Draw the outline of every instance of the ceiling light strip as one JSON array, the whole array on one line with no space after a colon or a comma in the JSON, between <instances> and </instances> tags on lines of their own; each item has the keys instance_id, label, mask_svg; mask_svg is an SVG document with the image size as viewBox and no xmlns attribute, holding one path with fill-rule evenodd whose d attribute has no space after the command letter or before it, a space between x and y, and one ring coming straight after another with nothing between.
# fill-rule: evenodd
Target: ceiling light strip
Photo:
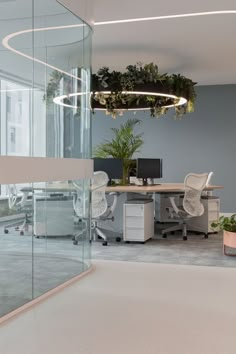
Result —
<instances>
[{"instance_id":1,"label":"ceiling light strip","mask_svg":"<svg viewBox=\"0 0 236 354\"><path fill-rule=\"evenodd\" d=\"M180 14L172 15L166 15L150 17L136 18L118 20L104 21L95 22L94 25L97 26L112 24L129 23L136 22L151 21L168 19L183 18L193 17L204 16L214 15L231 14L236 14L236 10L220 10L218 11L199 12L193 13Z\"/></svg>"},{"instance_id":2,"label":"ceiling light strip","mask_svg":"<svg viewBox=\"0 0 236 354\"><path fill-rule=\"evenodd\" d=\"M174 99L178 99L178 102L174 104L163 106L164 107L168 108L183 105L187 103L187 100L183 97L179 97L175 95L162 93L153 92L133 91L122 91L122 94L127 95L143 95L152 96L165 97ZM58 96L53 98L53 102L56 104L66 107L78 109L78 106L74 106L63 102L64 99L72 97L85 95L89 94L89 92L85 92L79 93L80 92L76 93L70 93L72 94ZM151 108L131 108L127 110L146 110ZM108 95L112 93L111 91L100 91L104 94L108 94ZM106 110L106 108L93 108L96 110ZM95 92L95 94L99 94L101 92Z\"/></svg>"},{"instance_id":3,"label":"ceiling light strip","mask_svg":"<svg viewBox=\"0 0 236 354\"><path fill-rule=\"evenodd\" d=\"M85 26L85 24L76 24L78 25L59 26L40 28L30 29L12 33L3 38L2 43L3 46L10 51L16 54L24 57L31 60L55 70L75 79L80 80L82 79L61 69L57 67L47 63L41 60L26 54L22 52L15 49L14 47L10 46L9 41L13 38L21 35L26 33L44 31L63 29L74 28ZM216 15L229 14L236 14L236 10L221 10L217 11L213 11L192 13L172 15L168 15L151 17L138 18L118 20L105 21L95 22L94 25L97 26L113 24L128 23L136 22L149 21L169 19L182 18L202 16Z\"/></svg>"},{"instance_id":4,"label":"ceiling light strip","mask_svg":"<svg viewBox=\"0 0 236 354\"><path fill-rule=\"evenodd\" d=\"M80 27L85 26L84 24L79 24L77 25L59 26L40 28L30 29L12 33L3 38L2 43L3 46L10 51L15 53L16 54L43 65L48 67L59 72L75 79L78 80L82 81L81 78L80 78L61 69L53 65L47 63L41 60L26 54L20 51L15 49L14 47L10 46L9 42L12 38L28 33L36 32L53 30L64 29Z\"/></svg>"}]
</instances>

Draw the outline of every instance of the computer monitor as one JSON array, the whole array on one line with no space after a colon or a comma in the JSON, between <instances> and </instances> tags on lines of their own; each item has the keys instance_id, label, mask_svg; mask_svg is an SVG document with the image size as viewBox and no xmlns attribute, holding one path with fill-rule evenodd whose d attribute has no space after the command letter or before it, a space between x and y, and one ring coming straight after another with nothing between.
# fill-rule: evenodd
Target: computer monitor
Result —
<instances>
[{"instance_id":1,"label":"computer monitor","mask_svg":"<svg viewBox=\"0 0 236 354\"><path fill-rule=\"evenodd\" d=\"M148 178L152 179L157 178L162 178L162 159L158 158L159 159L145 158L138 158L137 161L137 177L143 179L143 185L145 185L147 184L147 180Z\"/></svg>"},{"instance_id":2,"label":"computer monitor","mask_svg":"<svg viewBox=\"0 0 236 354\"><path fill-rule=\"evenodd\" d=\"M94 171L103 171L107 173L109 180L108 185L111 185L113 179L122 179L123 175L123 162L121 159L111 158L94 158Z\"/></svg>"}]
</instances>

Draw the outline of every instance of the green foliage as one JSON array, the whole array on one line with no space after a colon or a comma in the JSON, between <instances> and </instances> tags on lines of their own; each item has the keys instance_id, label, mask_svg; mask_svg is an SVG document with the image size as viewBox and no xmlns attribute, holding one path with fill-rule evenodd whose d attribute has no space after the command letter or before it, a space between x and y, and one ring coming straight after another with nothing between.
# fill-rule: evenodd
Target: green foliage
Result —
<instances>
[{"instance_id":1,"label":"green foliage","mask_svg":"<svg viewBox=\"0 0 236 354\"><path fill-rule=\"evenodd\" d=\"M221 216L218 221L212 223L211 226L213 230L216 229L218 229L232 232L236 232L236 214L234 214L230 217L227 217Z\"/></svg>"},{"instance_id":2,"label":"green foliage","mask_svg":"<svg viewBox=\"0 0 236 354\"><path fill-rule=\"evenodd\" d=\"M136 125L140 124L140 120L136 119L128 119L125 124L121 125L119 129L117 128L111 128L112 132L113 132L114 136L111 140L100 144L95 148L94 153L94 157L105 158L110 157L122 159L131 159L134 153L139 151L140 148L143 144L142 134L134 134L134 129Z\"/></svg>"},{"instance_id":3,"label":"green foliage","mask_svg":"<svg viewBox=\"0 0 236 354\"><path fill-rule=\"evenodd\" d=\"M123 111L129 109L149 109L151 117L159 117L167 113L169 109L168 105L174 105L178 103L180 97L186 98L187 102L185 105L175 106L175 116L178 118L189 112L193 112L196 96L194 87L196 83L189 79L179 74L160 74L157 65L153 63L143 65L139 63L136 65L129 65L124 73L117 71L110 71L108 67L103 67L99 69L97 73L92 75L91 82L91 103L92 111L97 108L102 108L106 110L106 114L110 114L114 119L119 115L123 115ZM52 102L53 98L58 95L60 85L63 79L64 94L72 93L72 86L71 78L62 73L55 70L51 73L44 97L47 103ZM128 91L136 91L151 92L174 95L178 98L173 98L162 96L148 95L139 95L129 94ZM105 91L111 91L107 94ZM64 101L68 104L72 103Z\"/></svg>"},{"instance_id":4,"label":"green foliage","mask_svg":"<svg viewBox=\"0 0 236 354\"><path fill-rule=\"evenodd\" d=\"M111 114L114 119L125 109L145 108L149 108L151 117L158 117L167 113L169 107L164 106L176 104L179 100L173 98L150 95L132 95L124 93L126 91L134 91L155 92L174 95L178 97L184 97L187 101L186 105L175 106L176 117L180 117L186 113L194 111L194 106L196 95L194 87L195 83L191 80L179 74L160 74L158 70L158 66L152 63L143 65L139 63L136 65L129 65L124 73L116 71L109 71L109 67L104 67L98 70L97 74L92 74L92 85L91 106L93 110L98 107L102 107L106 109L107 114ZM112 91L109 95L104 91Z\"/></svg>"},{"instance_id":5,"label":"green foliage","mask_svg":"<svg viewBox=\"0 0 236 354\"><path fill-rule=\"evenodd\" d=\"M47 86L46 93L43 98L48 104L54 97L55 97L60 84L61 79L64 78L65 78L65 74L62 73L55 70L53 71L52 71L50 80L49 81Z\"/></svg>"},{"instance_id":6,"label":"green foliage","mask_svg":"<svg viewBox=\"0 0 236 354\"><path fill-rule=\"evenodd\" d=\"M134 128L140 124L140 120L136 119L128 119L125 124L121 125L119 129L117 128L111 128L113 133L113 137L110 141L106 140L105 142L98 145L95 149L93 153L94 157L106 158L109 157L121 159L123 160L123 179L122 183L126 184L127 180L128 172L131 162L130 160L134 154L139 151L144 142L142 138L142 134L134 134Z\"/></svg>"}]
</instances>

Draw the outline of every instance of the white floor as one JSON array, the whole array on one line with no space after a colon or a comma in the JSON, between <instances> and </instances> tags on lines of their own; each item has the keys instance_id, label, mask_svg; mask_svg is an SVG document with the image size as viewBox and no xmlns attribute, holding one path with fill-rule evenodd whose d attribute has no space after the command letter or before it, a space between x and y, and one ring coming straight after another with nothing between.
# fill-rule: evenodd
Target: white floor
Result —
<instances>
[{"instance_id":1,"label":"white floor","mask_svg":"<svg viewBox=\"0 0 236 354\"><path fill-rule=\"evenodd\" d=\"M185 354L236 354L235 332L236 320L236 268L207 267L104 261L94 261L94 270L77 282L23 313L1 325L0 330L0 354L7 354Z\"/></svg>"}]
</instances>

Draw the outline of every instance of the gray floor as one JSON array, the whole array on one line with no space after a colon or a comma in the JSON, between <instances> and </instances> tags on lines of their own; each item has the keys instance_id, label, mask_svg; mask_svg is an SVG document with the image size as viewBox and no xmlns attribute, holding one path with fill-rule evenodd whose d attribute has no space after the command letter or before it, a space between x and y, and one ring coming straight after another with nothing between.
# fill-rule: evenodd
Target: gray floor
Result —
<instances>
[{"instance_id":1,"label":"gray floor","mask_svg":"<svg viewBox=\"0 0 236 354\"><path fill-rule=\"evenodd\" d=\"M65 259L59 257L41 256L37 255L32 263L32 256L23 254L15 255L11 255L1 254L0 269L0 316L1 316L39 296L69 279L70 279L83 271L83 265L81 262Z\"/></svg>"},{"instance_id":2,"label":"gray floor","mask_svg":"<svg viewBox=\"0 0 236 354\"><path fill-rule=\"evenodd\" d=\"M22 305L79 274L87 267L82 261L84 249L77 247L72 244L71 238L66 238L60 237L47 239L43 238L37 239L32 237L29 233L23 236L13 232L6 235L0 232L0 317L5 314ZM32 249L34 251L32 256Z\"/></svg>"},{"instance_id":3,"label":"gray floor","mask_svg":"<svg viewBox=\"0 0 236 354\"><path fill-rule=\"evenodd\" d=\"M77 246L73 245L71 238L58 237L56 238L51 237L47 239L43 238L37 239L28 234L20 237L18 233L4 234L0 229L0 316L16 308L32 299L32 297L36 297L80 273L85 267L81 261L83 258L85 250L80 241ZM146 244L117 242L115 239L120 234L108 232L108 246L103 246L100 240L92 243L92 259L143 262L195 265L226 267L236 267L236 258L223 255L222 248L222 233L209 235L209 239L204 239L202 235L189 234L187 241L183 241L180 233L169 235L167 239L163 239L160 234L161 225L156 225L155 236L152 240L147 241ZM32 258L32 249L35 251Z\"/></svg>"},{"instance_id":4,"label":"gray floor","mask_svg":"<svg viewBox=\"0 0 236 354\"><path fill-rule=\"evenodd\" d=\"M108 246L102 246L102 242L93 242L92 247L92 256L94 259L134 261L137 262L149 262L171 264L175 264L198 265L209 266L232 267L236 266L236 258L223 255L222 246L222 233L214 234L210 234L208 239L204 239L202 235L198 235L191 233L189 233L187 242L182 240L182 235L178 232L173 235L168 235L167 239L162 239L160 232L162 226L157 224L155 227L155 237L144 244L134 243L115 242L115 238L118 234L107 233L108 237Z\"/></svg>"}]
</instances>

